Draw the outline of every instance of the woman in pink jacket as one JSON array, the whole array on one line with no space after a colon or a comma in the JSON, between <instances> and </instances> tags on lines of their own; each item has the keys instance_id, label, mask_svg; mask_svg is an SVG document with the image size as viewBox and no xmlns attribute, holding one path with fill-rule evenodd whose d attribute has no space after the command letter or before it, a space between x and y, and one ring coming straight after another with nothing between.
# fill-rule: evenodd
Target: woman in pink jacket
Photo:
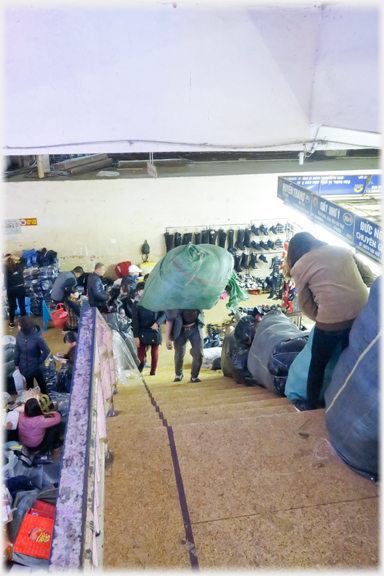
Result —
<instances>
[{"instance_id":1,"label":"woman in pink jacket","mask_svg":"<svg viewBox=\"0 0 384 576\"><path fill-rule=\"evenodd\" d=\"M365 265L348 249L329 245L316 239L311 233L301 232L293 236L288 245L287 258L287 274L293 278L298 295L299 308L307 317L316 322L314 330L310 364L307 381L307 400L298 400L295 404L296 409L300 411L317 408L323 381L325 368L330 359L335 348L341 343L342 350L349 345L349 333L356 317L365 306L368 299L368 289L376 278L369 267Z\"/></svg>"},{"instance_id":2,"label":"woman in pink jacket","mask_svg":"<svg viewBox=\"0 0 384 576\"><path fill-rule=\"evenodd\" d=\"M29 448L42 454L46 454L50 460L52 454L52 450L60 445L59 438L60 431L59 426L61 419L61 415L57 412L52 412L44 415L37 398L31 398L25 403L24 412L19 413L18 428L19 442Z\"/></svg>"}]
</instances>

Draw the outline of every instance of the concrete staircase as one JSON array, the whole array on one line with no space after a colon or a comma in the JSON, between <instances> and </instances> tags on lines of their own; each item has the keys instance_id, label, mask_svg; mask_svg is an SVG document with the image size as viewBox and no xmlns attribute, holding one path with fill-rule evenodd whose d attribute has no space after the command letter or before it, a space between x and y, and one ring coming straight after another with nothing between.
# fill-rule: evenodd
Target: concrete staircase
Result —
<instances>
[{"instance_id":1,"label":"concrete staircase","mask_svg":"<svg viewBox=\"0 0 384 576\"><path fill-rule=\"evenodd\" d=\"M259 568L374 567L378 561L378 509L377 486L354 473L334 455L328 441L324 410L298 413L288 399L260 387L246 387L209 370L201 370L201 383L190 383L187 369L182 383L173 383L173 367L160 367L156 376L143 375L127 387L120 387L115 399L116 417L108 419L108 436L110 448L114 453L114 463L106 478L105 517L105 569L161 568L166 569Z\"/></svg>"}]
</instances>

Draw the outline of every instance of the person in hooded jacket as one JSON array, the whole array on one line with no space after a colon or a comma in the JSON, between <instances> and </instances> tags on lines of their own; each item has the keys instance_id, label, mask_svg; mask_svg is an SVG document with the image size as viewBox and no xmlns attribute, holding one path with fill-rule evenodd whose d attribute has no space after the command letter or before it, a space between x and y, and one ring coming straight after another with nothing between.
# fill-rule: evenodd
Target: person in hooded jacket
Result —
<instances>
[{"instance_id":1,"label":"person in hooded jacket","mask_svg":"<svg viewBox=\"0 0 384 576\"><path fill-rule=\"evenodd\" d=\"M356 317L368 302L368 289L376 278L371 270L348 249L330 245L317 239L309 232L301 232L294 235L289 243L287 252L286 273L293 278L297 292L299 308L307 317L316 322L313 337L310 363L307 381L307 400L297 400L294 407L299 411L317 409L324 376L325 369L336 347L340 344L343 351L349 344L349 333Z\"/></svg>"},{"instance_id":2,"label":"person in hooded jacket","mask_svg":"<svg viewBox=\"0 0 384 576\"><path fill-rule=\"evenodd\" d=\"M11 254L6 254L4 258L5 268L4 275L5 273L5 283L9 308L9 327L14 329L14 324L15 312L17 308L16 299L19 303L20 313L21 317L26 315L25 300L25 294L24 279L21 264L13 259Z\"/></svg>"},{"instance_id":3,"label":"person in hooded jacket","mask_svg":"<svg viewBox=\"0 0 384 576\"><path fill-rule=\"evenodd\" d=\"M26 378L27 388L33 388L33 381L36 380L40 388L42 394L47 394L46 384L43 372L44 363L50 352L50 350L43 337L41 330L29 316L22 316L18 321L18 334L17 334L14 354L15 370L19 369L21 374Z\"/></svg>"}]
</instances>

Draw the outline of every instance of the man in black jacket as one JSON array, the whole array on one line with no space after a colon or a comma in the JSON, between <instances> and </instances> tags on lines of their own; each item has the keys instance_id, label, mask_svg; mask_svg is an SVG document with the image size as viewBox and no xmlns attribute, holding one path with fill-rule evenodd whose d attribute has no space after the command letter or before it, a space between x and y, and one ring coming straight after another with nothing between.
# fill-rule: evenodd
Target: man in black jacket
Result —
<instances>
[{"instance_id":1,"label":"man in black jacket","mask_svg":"<svg viewBox=\"0 0 384 576\"><path fill-rule=\"evenodd\" d=\"M106 301L109 299L108 295L104 292L103 284L101 278L105 272L105 266L101 263L97 263L95 266L94 272L88 276L87 283L87 293L90 307L97 307L101 313L107 311Z\"/></svg>"}]
</instances>

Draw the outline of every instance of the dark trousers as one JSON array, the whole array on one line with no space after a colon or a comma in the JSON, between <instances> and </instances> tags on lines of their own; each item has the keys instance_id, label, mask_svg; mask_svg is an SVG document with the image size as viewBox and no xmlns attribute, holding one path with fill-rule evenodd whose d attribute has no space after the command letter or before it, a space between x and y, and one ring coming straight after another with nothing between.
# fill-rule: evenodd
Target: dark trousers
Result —
<instances>
[{"instance_id":1,"label":"dark trousers","mask_svg":"<svg viewBox=\"0 0 384 576\"><path fill-rule=\"evenodd\" d=\"M150 370L151 375L155 375L156 370L158 362L159 352L159 345L152 345L150 346L151 350L151 372ZM140 362L144 364L146 360L146 348L148 348L144 345L140 345L140 346L137 350L137 354L140 361Z\"/></svg>"},{"instance_id":2,"label":"dark trousers","mask_svg":"<svg viewBox=\"0 0 384 576\"><path fill-rule=\"evenodd\" d=\"M38 451L41 453L45 453L53 450L55 443L59 441L61 428L60 427L60 422L46 429L45 434L43 441L36 447L30 449L34 451Z\"/></svg>"},{"instance_id":3,"label":"dark trousers","mask_svg":"<svg viewBox=\"0 0 384 576\"><path fill-rule=\"evenodd\" d=\"M43 374L44 373L40 371L33 374L34 375L25 376L26 380L27 389L35 387L33 385L34 379L36 380L40 388L42 394L47 394L47 389L45 379Z\"/></svg>"},{"instance_id":4,"label":"dark trousers","mask_svg":"<svg viewBox=\"0 0 384 576\"><path fill-rule=\"evenodd\" d=\"M191 327L187 328L183 327L181 333L174 341L175 357L174 355L175 363L175 372L176 376L182 376L183 364L186 348L187 341L190 341L192 348L191 352L193 358L191 370L191 378L197 378L202 364L203 356L203 345L204 343L201 329L195 324Z\"/></svg>"},{"instance_id":5,"label":"dark trousers","mask_svg":"<svg viewBox=\"0 0 384 576\"><path fill-rule=\"evenodd\" d=\"M16 299L18 300L20 311L20 316L26 316L25 299L25 291L24 286L8 292L9 316L9 320L11 324L14 324L15 312L17 308Z\"/></svg>"},{"instance_id":6,"label":"dark trousers","mask_svg":"<svg viewBox=\"0 0 384 576\"><path fill-rule=\"evenodd\" d=\"M315 327L313 338L311 354L312 354L307 381L307 400L311 408L317 408L320 394L323 383L325 368L340 341L343 351L349 344L349 333L351 328L333 332L329 331L323 331Z\"/></svg>"}]
</instances>

